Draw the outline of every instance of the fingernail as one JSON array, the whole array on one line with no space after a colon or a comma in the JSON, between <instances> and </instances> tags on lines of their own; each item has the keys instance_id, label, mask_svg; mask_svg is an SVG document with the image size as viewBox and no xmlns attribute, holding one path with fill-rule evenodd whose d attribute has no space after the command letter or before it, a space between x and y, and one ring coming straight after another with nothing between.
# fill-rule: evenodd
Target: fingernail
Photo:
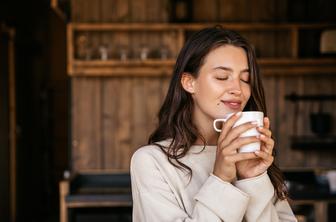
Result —
<instances>
[{"instance_id":1,"label":"fingernail","mask_svg":"<svg viewBox=\"0 0 336 222\"><path fill-rule=\"evenodd\" d=\"M260 138L265 138L265 135L262 135L261 133Z\"/></svg>"},{"instance_id":2,"label":"fingernail","mask_svg":"<svg viewBox=\"0 0 336 222\"><path fill-rule=\"evenodd\" d=\"M261 130L264 128L261 126L259 126L258 129Z\"/></svg>"},{"instance_id":3,"label":"fingernail","mask_svg":"<svg viewBox=\"0 0 336 222\"><path fill-rule=\"evenodd\" d=\"M261 152L258 150L254 152L257 154L259 154Z\"/></svg>"}]
</instances>

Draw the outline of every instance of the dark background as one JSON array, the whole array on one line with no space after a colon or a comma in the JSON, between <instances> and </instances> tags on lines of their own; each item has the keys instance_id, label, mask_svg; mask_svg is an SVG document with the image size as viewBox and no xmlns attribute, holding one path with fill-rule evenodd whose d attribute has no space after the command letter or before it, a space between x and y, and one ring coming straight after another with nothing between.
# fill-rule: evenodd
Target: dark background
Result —
<instances>
[{"instance_id":1,"label":"dark background","mask_svg":"<svg viewBox=\"0 0 336 222\"><path fill-rule=\"evenodd\" d=\"M52 68L56 53L54 49L58 45L65 48L65 33L59 32L55 34L58 30L54 22L58 22L55 13L50 9L50 0L21 1L17 0L0 1L0 21L10 27L14 27L16 31L15 43L16 65L16 90L17 136L17 221L58 221L58 182L62 177L62 171L68 168L68 155L61 150L67 150L68 125L67 110L67 79L65 75L65 58L58 57L64 64L56 76ZM1 129L8 128L8 113L4 113L1 117ZM7 221L9 212L0 210L0 221ZM8 176L1 174L0 179L1 183L9 181ZM3 91L8 77L2 75ZM8 203L8 198L0 201ZM54 39L61 34L63 38ZM54 104L57 99L60 104ZM0 149L6 149L3 145ZM0 191L6 193L6 189ZM3 167L8 169L8 165Z\"/></svg>"}]
</instances>

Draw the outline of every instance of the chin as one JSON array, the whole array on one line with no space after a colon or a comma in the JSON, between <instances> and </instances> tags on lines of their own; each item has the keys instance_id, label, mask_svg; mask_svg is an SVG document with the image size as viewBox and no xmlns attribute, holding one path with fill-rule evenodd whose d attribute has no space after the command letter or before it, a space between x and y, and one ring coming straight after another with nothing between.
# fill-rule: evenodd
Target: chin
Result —
<instances>
[{"instance_id":1,"label":"chin","mask_svg":"<svg viewBox=\"0 0 336 222\"><path fill-rule=\"evenodd\" d=\"M222 112L219 114L214 115L214 119L224 118L225 116L231 113L233 113L233 111L224 111L226 112Z\"/></svg>"}]
</instances>

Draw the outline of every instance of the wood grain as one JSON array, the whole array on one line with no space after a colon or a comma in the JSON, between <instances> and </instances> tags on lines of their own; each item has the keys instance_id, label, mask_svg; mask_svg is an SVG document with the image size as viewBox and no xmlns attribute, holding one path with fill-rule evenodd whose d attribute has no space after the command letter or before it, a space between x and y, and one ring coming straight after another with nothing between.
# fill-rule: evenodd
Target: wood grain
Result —
<instances>
[{"instance_id":1,"label":"wood grain","mask_svg":"<svg viewBox=\"0 0 336 222\"><path fill-rule=\"evenodd\" d=\"M282 168L308 167L335 167L335 153L323 150L308 151L292 150L290 146L290 135L311 135L309 123L310 104L298 103L299 116L294 116L295 104L284 100L285 95L294 92L299 94L336 93L335 59L291 59L299 54L293 46L299 44L294 39L296 29L314 29L335 28L333 24L296 24L276 23L286 20L287 1L265 0L250 1L246 0L195 0L193 12L196 23L190 24L168 24L168 1L140 0L72 0L72 27L78 32L90 32L90 44L95 48L94 59L88 62L69 60L71 64L72 99L71 110L72 126L72 169L81 171L86 170L128 170L131 156L136 149L147 142L148 137L157 123L157 114L167 92L175 59L188 33L220 23L226 28L236 30L244 34L256 46L259 56L268 57L259 59L265 87L266 99L272 128L276 141L277 161ZM139 49L144 45L148 46L153 53L165 45L171 50L171 58L161 61L157 57L143 61L139 61ZM107 61L99 61L98 47L103 44L111 44L112 58ZM127 62L120 62L118 54L122 45L129 49L131 59ZM333 114L335 123L335 103L328 103L325 110ZM296 132L293 127L293 123L297 123Z\"/></svg>"},{"instance_id":2,"label":"wood grain","mask_svg":"<svg viewBox=\"0 0 336 222\"><path fill-rule=\"evenodd\" d=\"M75 171L81 169L99 169L102 167L101 150L102 139L101 134L101 92L100 94L101 86L101 81L97 78L93 79L83 78L77 78L72 81L72 132L73 136L72 147L72 157L73 167Z\"/></svg>"}]
</instances>

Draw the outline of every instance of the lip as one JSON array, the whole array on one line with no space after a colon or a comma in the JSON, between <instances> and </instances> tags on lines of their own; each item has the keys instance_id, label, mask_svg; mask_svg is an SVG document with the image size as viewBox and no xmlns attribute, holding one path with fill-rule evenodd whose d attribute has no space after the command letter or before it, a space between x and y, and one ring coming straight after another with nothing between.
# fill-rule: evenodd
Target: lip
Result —
<instances>
[{"instance_id":1,"label":"lip","mask_svg":"<svg viewBox=\"0 0 336 222\"><path fill-rule=\"evenodd\" d=\"M220 101L225 104L224 105L230 108L230 109L237 110L241 108L241 103L243 103L239 100L224 100Z\"/></svg>"}]
</instances>

